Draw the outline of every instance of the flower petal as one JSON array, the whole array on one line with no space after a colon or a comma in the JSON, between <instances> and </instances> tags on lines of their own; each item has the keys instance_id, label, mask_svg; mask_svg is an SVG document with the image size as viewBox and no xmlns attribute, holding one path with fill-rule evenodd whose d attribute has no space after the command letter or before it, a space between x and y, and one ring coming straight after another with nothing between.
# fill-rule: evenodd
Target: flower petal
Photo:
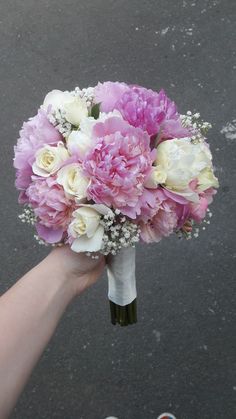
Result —
<instances>
[{"instance_id":1,"label":"flower petal","mask_svg":"<svg viewBox=\"0 0 236 419\"><path fill-rule=\"evenodd\" d=\"M87 252L85 251L91 252L95 252L100 250L102 245L102 241L104 233L104 227L100 225L97 230L93 237L89 238L85 235L81 236L75 240L74 241L71 246L71 249L76 252Z\"/></svg>"},{"instance_id":2,"label":"flower petal","mask_svg":"<svg viewBox=\"0 0 236 419\"><path fill-rule=\"evenodd\" d=\"M49 228L39 223L36 224L36 229L39 236L41 238L47 242L47 243L51 243L51 244L60 242L60 241L62 238L63 232L63 228L62 228L57 229Z\"/></svg>"}]
</instances>

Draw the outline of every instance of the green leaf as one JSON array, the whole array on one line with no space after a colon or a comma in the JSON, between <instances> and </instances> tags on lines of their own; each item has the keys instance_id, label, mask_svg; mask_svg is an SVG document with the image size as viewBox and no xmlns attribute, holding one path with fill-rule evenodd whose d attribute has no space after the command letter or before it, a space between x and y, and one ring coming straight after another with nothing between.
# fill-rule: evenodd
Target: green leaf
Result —
<instances>
[{"instance_id":1,"label":"green leaf","mask_svg":"<svg viewBox=\"0 0 236 419\"><path fill-rule=\"evenodd\" d=\"M97 104L96 104L92 107L91 111L91 115L94 119L98 119L99 118L100 108L100 103Z\"/></svg>"}]
</instances>

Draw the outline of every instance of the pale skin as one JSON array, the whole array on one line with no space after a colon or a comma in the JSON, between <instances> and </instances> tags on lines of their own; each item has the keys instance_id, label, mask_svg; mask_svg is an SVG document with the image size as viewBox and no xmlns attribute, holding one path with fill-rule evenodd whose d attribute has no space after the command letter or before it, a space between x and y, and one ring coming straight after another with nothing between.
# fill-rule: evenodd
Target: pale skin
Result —
<instances>
[{"instance_id":1,"label":"pale skin","mask_svg":"<svg viewBox=\"0 0 236 419\"><path fill-rule=\"evenodd\" d=\"M84 254L75 254L67 246L55 249L40 263L15 283L16 284L0 297L0 419L5 419L9 416L33 369L54 332L61 317L69 303L97 280L102 273L105 264L104 257L99 255L99 259L92 259Z\"/></svg>"}]
</instances>

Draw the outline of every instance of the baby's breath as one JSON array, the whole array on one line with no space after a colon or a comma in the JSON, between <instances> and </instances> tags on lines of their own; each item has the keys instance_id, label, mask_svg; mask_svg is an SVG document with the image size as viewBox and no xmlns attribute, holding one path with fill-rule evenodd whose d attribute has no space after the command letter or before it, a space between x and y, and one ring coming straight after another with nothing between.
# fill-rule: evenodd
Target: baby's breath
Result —
<instances>
[{"instance_id":1,"label":"baby's breath","mask_svg":"<svg viewBox=\"0 0 236 419\"><path fill-rule=\"evenodd\" d=\"M24 209L22 214L18 215L18 217L21 221L22 223L26 223L32 226L34 226L37 221L37 218L32 207L29 205L25 205ZM34 237L37 242L41 245L48 246L48 244L36 234L35 233Z\"/></svg>"},{"instance_id":2,"label":"baby's breath","mask_svg":"<svg viewBox=\"0 0 236 419\"><path fill-rule=\"evenodd\" d=\"M188 240L194 238L198 238L199 236L200 230L206 230L206 226L210 224L210 218L211 218L213 214L212 213L208 208L207 210L205 219L200 223L202 224L196 224L194 220L187 220L187 221L182 228L176 231L178 237L180 238L184 238Z\"/></svg>"},{"instance_id":3,"label":"baby's breath","mask_svg":"<svg viewBox=\"0 0 236 419\"><path fill-rule=\"evenodd\" d=\"M121 216L119 210L115 210L115 214L111 212L111 213L104 216L102 222L101 222L104 227L103 245L101 251L104 255L108 255L110 253L114 255L119 252L122 248L133 247L139 240L140 230L138 226L134 223L128 220L125 216Z\"/></svg>"},{"instance_id":4,"label":"baby's breath","mask_svg":"<svg viewBox=\"0 0 236 419\"><path fill-rule=\"evenodd\" d=\"M51 111L51 112L48 116L49 121L53 124L56 129L62 134L64 138L67 138L71 132L73 127L73 125L66 120L64 111L60 109L56 109L58 110Z\"/></svg>"},{"instance_id":5,"label":"baby's breath","mask_svg":"<svg viewBox=\"0 0 236 419\"><path fill-rule=\"evenodd\" d=\"M182 115L180 116L183 127L188 128L192 134L191 136L191 140L193 144L196 144L204 141L207 134L210 128L212 128L212 125L208 122L201 120L200 115L198 112L193 114L191 111L187 111L187 115Z\"/></svg>"},{"instance_id":6,"label":"baby's breath","mask_svg":"<svg viewBox=\"0 0 236 419\"><path fill-rule=\"evenodd\" d=\"M75 96L79 96L80 98L85 100L89 113L90 113L92 107L95 103L94 87L90 87L81 89L78 87L77 87L70 93Z\"/></svg>"},{"instance_id":7,"label":"baby's breath","mask_svg":"<svg viewBox=\"0 0 236 419\"><path fill-rule=\"evenodd\" d=\"M23 211L23 213L18 216L22 223L26 223L32 226L34 226L37 220L37 216L36 218L34 211L30 205L26 205Z\"/></svg>"},{"instance_id":8,"label":"baby's breath","mask_svg":"<svg viewBox=\"0 0 236 419\"><path fill-rule=\"evenodd\" d=\"M35 233L34 237L38 244L40 245L47 246L45 247L49 246L49 244L41 238L36 234ZM52 244L50 245L54 247L56 245Z\"/></svg>"},{"instance_id":9,"label":"baby's breath","mask_svg":"<svg viewBox=\"0 0 236 419\"><path fill-rule=\"evenodd\" d=\"M62 135L65 139L67 139L74 127L73 125L66 120L65 116L65 112L63 109L57 108L59 109L53 110L48 114L48 118L50 122ZM69 93L73 96L79 96L80 98L85 100L88 109L88 113L90 114L92 106L94 105L94 89L93 87L83 88L82 90L78 87L77 87L72 91Z\"/></svg>"}]
</instances>

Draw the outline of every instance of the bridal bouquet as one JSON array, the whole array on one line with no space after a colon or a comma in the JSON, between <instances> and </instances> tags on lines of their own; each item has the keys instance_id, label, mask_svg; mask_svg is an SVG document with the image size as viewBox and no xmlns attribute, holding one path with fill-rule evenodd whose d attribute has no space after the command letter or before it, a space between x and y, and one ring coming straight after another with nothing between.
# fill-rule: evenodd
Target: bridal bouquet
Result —
<instances>
[{"instance_id":1,"label":"bridal bouquet","mask_svg":"<svg viewBox=\"0 0 236 419\"><path fill-rule=\"evenodd\" d=\"M15 150L16 186L20 191L19 202L25 206L21 220L35 226L37 233L36 237L40 243L51 244L68 243L74 252L85 252L92 257L97 257L97 251L107 256L109 294L112 323L124 325L136 322L135 246L139 241L146 243L158 242L174 232L187 238L198 235L198 226L210 213L208 207L218 186L218 181L214 174L211 153L205 137L211 124L201 121L199 113L182 115L177 112L175 103L168 98L163 90L156 92L139 86L116 82L103 82L92 88L69 91L54 90L47 94L36 115L23 124Z\"/></svg>"}]
</instances>

